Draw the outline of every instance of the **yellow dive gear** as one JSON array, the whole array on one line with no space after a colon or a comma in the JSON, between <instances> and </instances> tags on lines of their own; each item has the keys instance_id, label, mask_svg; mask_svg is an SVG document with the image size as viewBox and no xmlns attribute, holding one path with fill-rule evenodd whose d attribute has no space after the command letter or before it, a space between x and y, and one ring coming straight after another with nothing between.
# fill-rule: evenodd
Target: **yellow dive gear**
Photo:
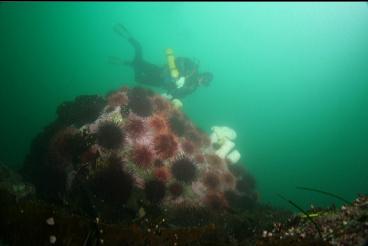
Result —
<instances>
[{"instance_id":1,"label":"yellow dive gear","mask_svg":"<svg viewBox=\"0 0 368 246\"><path fill-rule=\"evenodd\" d=\"M167 48L165 52L166 53L168 66L170 70L170 76L176 79L179 77L179 72L176 66L175 61L174 53L172 49L171 48Z\"/></svg>"}]
</instances>

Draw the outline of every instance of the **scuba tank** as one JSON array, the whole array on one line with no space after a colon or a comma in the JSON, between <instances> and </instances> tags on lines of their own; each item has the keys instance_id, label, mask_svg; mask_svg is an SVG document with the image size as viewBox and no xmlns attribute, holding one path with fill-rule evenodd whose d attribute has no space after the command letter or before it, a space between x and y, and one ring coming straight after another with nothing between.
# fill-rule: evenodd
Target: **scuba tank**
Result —
<instances>
[{"instance_id":1,"label":"scuba tank","mask_svg":"<svg viewBox=\"0 0 368 246\"><path fill-rule=\"evenodd\" d=\"M167 48L165 52L166 53L167 61L170 72L171 77L175 79L177 79L179 76L179 72L176 66L175 61L174 53L172 49L171 48Z\"/></svg>"}]
</instances>

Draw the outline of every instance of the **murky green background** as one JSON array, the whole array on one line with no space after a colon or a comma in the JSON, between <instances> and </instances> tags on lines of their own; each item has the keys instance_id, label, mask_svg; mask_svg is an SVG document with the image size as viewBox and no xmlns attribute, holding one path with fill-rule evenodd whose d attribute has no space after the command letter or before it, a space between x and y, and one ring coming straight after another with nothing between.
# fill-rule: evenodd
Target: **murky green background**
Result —
<instances>
[{"instance_id":1,"label":"murky green background","mask_svg":"<svg viewBox=\"0 0 368 246\"><path fill-rule=\"evenodd\" d=\"M122 22L143 45L145 58L154 63L161 64L165 62L164 48L172 47L177 55L199 58L201 62L201 69L213 72L215 77L211 87L199 89L196 93L184 100L184 110L200 126L208 131L212 125L224 125L234 128L238 132L237 147L242 154L242 162L256 176L261 200L289 208L290 206L275 195L280 193L306 208L312 203L316 205L327 205L336 200L318 194L297 190L295 186L307 186L336 193L348 199L353 199L357 193L368 193L368 6L365 2L345 3L117 3L60 3L0 3L0 100L1 110L0 133L0 160L10 166L16 168L20 167L29 147L31 139L54 118L57 105L80 94L103 94L124 84L134 85L132 69L108 63L108 56L117 56L123 59L132 59L133 51L129 44L113 31L114 24Z\"/></svg>"}]
</instances>

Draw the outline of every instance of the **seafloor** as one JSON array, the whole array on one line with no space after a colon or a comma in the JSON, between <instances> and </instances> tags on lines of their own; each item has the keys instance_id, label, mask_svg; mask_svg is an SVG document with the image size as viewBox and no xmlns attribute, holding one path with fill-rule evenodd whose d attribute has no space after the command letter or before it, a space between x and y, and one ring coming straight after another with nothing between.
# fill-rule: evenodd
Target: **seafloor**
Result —
<instances>
[{"instance_id":1,"label":"seafloor","mask_svg":"<svg viewBox=\"0 0 368 246\"><path fill-rule=\"evenodd\" d=\"M182 211L180 217L171 218L166 214L145 217L130 224L111 223L105 223L103 218L93 218L75 213L64 206L58 206L35 198L34 187L21 181L18 176L2 165L1 169L0 192L0 237L2 245L62 245L367 245L366 238L368 234L368 196L360 196L350 205L346 205L340 208L319 210L319 216L314 218L321 231L321 237L313 223L299 215L260 204L248 211L237 214L212 214L202 210L197 210ZM201 226L193 226L202 217L207 217L209 223ZM177 220L182 220L182 225L172 225ZM186 227L185 223L193 225Z\"/></svg>"}]
</instances>

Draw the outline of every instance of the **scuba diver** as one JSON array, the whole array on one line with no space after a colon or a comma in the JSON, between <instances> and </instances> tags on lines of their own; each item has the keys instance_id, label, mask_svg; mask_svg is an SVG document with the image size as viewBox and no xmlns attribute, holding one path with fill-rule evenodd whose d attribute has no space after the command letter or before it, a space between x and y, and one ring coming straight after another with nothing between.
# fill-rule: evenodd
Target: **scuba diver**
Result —
<instances>
[{"instance_id":1,"label":"scuba diver","mask_svg":"<svg viewBox=\"0 0 368 246\"><path fill-rule=\"evenodd\" d=\"M135 39L132 36L122 24L118 24L114 28L117 33L124 38L127 39L134 49L135 53L133 61L129 62L123 62L124 65L131 66L134 70L136 82L153 86L161 87L168 92L163 95L170 99L176 98L180 99L192 93L200 86L209 86L214 76L209 72L199 73L198 69L199 65L198 62L195 62L188 58L180 57L175 58L172 48L166 49L167 63L166 65L161 67L148 62L143 59L142 49L140 43Z\"/></svg>"}]
</instances>

